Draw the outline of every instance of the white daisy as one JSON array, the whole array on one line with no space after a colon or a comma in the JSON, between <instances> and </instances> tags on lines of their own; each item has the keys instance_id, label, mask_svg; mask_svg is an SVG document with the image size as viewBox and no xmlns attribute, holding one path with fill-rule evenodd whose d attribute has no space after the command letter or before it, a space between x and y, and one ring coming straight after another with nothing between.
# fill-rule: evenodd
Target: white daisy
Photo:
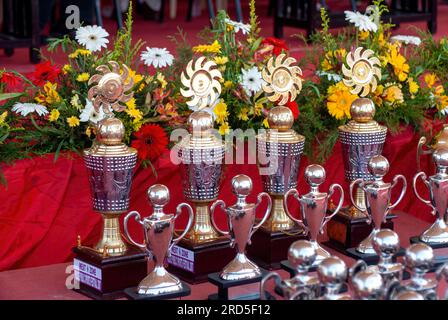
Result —
<instances>
[{"instance_id":1,"label":"white daisy","mask_svg":"<svg viewBox=\"0 0 448 320\"><path fill-rule=\"evenodd\" d=\"M242 69L242 83L241 83L247 94L250 95L257 92L261 90L264 82L261 72L259 71L257 67L253 67L247 70Z\"/></svg>"},{"instance_id":2,"label":"white daisy","mask_svg":"<svg viewBox=\"0 0 448 320\"><path fill-rule=\"evenodd\" d=\"M415 36L397 35L390 37L391 42L395 42L394 41L403 43L407 45L410 44L418 46L421 44L421 40L419 37Z\"/></svg>"},{"instance_id":3,"label":"white daisy","mask_svg":"<svg viewBox=\"0 0 448 320\"><path fill-rule=\"evenodd\" d=\"M106 116L104 112L102 106L97 113L91 101L87 99L85 108L81 111L80 117L79 117L81 122L89 122L89 121L95 124L104 119Z\"/></svg>"},{"instance_id":4,"label":"white daisy","mask_svg":"<svg viewBox=\"0 0 448 320\"><path fill-rule=\"evenodd\" d=\"M316 75L320 77L324 77L325 76L329 81L338 82L342 80L342 77L340 75L333 73L326 72L324 71L318 71L320 70L316 71Z\"/></svg>"},{"instance_id":5,"label":"white daisy","mask_svg":"<svg viewBox=\"0 0 448 320\"><path fill-rule=\"evenodd\" d=\"M440 113L444 115L445 116L447 116L448 114L448 106L445 107L445 108L440 111Z\"/></svg>"},{"instance_id":6,"label":"white daisy","mask_svg":"<svg viewBox=\"0 0 448 320\"><path fill-rule=\"evenodd\" d=\"M156 68L161 68L163 67L172 65L174 58L172 54L165 48L152 48L146 47L147 52L146 50L141 53L141 59L144 63L145 65L149 66L153 66Z\"/></svg>"},{"instance_id":7,"label":"white daisy","mask_svg":"<svg viewBox=\"0 0 448 320\"><path fill-rule=\"evenodd\" d=\"M42 105L33 103L22 103L16 102L18 103L15 103L11 110L14 112L23 116L26 116L31 113L36 113L40 116L48 114L48 111L46 107Z\"/></svg>"},{"instance_id":8,"label":"white daisy","mask_svg":"<svg viewBox=\"0 0 448 320\"><path fill-rule=\"evenodd\" d=\"M378 26L373 22L369 16L365 15L364 15L359 12L347 11L348 10L344 11L345 15L345 20L346 20L355 25L355 27L361 31L371 31L375 32L378 30Z\"/></svg>"},{"instance_id":9,"label":"white daisy","mask_svg":"<svg viewBox=\"0 0 448 320\"><path fill-rule=\"evenodd\" d=\"M100 51L102 47L106 48L109 41L107 38L109 34L104 28L95 25L91 26L90 25L83 27L79 27L76 32L76 36L75 37L79 44L84 46L87 49L93 52Z\"/></svg>"},{"instance_id":10,"label":"white daisy","mask_svg":"<svg viewBox=\"0 0 448 320\"><path fill-rule=\"evenodd\" d=\"M236 34L237 33L241 30L241 32L245 35L250 32L250 30L251 26L249 24L245 24L241 22L234 21L230 19L227 18L224 20L226 24L231 25L234 29Z\"/></svg>"}]
</instances>

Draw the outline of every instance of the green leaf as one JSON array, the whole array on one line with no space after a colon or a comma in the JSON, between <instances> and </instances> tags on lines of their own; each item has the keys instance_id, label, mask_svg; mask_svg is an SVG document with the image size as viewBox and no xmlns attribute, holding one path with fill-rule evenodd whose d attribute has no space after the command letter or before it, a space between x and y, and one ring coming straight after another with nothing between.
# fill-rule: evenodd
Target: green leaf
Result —
<instances>
[{"instance_id":1,"label":"green leaf","mask_svg":"<svg viewBox=\"0 0 448 320\"><path fill-rule=\"evenodd\" d=\"M21 96L25 94L23 93L0 93L0 101L2 101L14 98L20 97Z\"/></svg>"}]
</instances>

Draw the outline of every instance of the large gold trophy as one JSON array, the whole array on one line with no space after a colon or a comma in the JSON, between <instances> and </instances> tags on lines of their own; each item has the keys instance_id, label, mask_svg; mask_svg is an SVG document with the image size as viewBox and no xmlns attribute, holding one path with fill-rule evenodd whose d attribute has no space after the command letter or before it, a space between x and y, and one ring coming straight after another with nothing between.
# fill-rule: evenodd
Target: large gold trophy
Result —
<instances>
[{"instance_id":1,"label":"large gold trophy","mask_svg":"<svg viewBox=\"0 0 448 320\"><path fill-rule=\"evenodd\" d=\"M342 151L344 160L345 178L349 184L358 179L369 181L374 180L374 176L369 172L368 167L369 160L374 156L381 155L387 132L387 128L379 124L374 120L375 108L373 101L365 97L376 90L377 83L381 78L380 62L372 50L359 47L354 51L347 54L346 63L342 67L344 77L343 81L346 86L351 88L351 93L361 96L353 102L350 108L351 120L345 125L339 126L339 140L342 146ZM367 223L365 196L361 188L355 186L354 205L341 209L334 219L328 223L327 231L330 239L330 243L343 250L357 246L363 239L369 235L371 228ZM386 227L393 229L390 218Z\"/></svg>"},{"instance_id":2,"label":"large gold trophy","mask_svg":"<svg viewBox=\"0 0 448 320\"><path fill-rule=\"evenodd\" d=\"M96 112L102 108L106 116L96 127L96 138L91 147L84 151L84 160L88 171L93 203L93 209L103 216L103 227L101 239L94 247L83 246L78 235L78 245L73 249L75 256L74 262L75 270L75 276L80 285L79 291L91 297L101 299L115 298L123 295L122 290L130 286L135 286L146 273L146 262L144 252L133 246L126 245L121 236L119 217L128 210L133 171L137 160L137 151L127 146L122 142L125 132L124 125L119 119L114 117L112 110L119 112L126 108L121 104L130 100L134 92L128 92L133 86L132 80L126 83L129 73L128 66L111 61L110 66L102 65L96 68L100 73L90 77L89 85L96 83L88 92L88 98L92 101ZM124 70L121 75L120 69Z\"/></svg>"},{"instance_id":3,"label":"large gold trophy","mask_svg":"<svg viewBox=\"0 0 448 320\"><path fill-rule=\"evenodd\" d=\"M294 58L282 54L270 59L262 73L265 83L263 87L268 99L278 105L270 110L267 116L269 128L266 132L257 135L257 150L259 171L263 182L263 189L273 198L273 206L267 220L253 237L253 245L248 248L248 252L262 267L270 269L278 267L280 262L287 254L288 249L292 242L304 237L302 233L303 229L299 228L286 214L283 204L283 196L289 189L297 187L298 174L301 154L303 153L305 138L291 129L294 119L291 110L284 105L289 101L294 101L302 88L301 69L297 66Z\"/></svg>"},{"instance_id":4,"label":"large gold trophy","mask_svg":"<svg viewBox=\"0 0 448 320\"><path fill-rule=\"evenodd\" d=\"M190 108L198 110L189 115L188 123L190 132L179 144L175 146L173 151L177 152L181 171L184 197L193 204L195 212L193 225L187 235L181 240L179 244L174 246L169 260L170 270L189 282L202 282L207 280L207 275L221 270L233 257L233 251L230 247L228 239L218 233L211 223L209 204L218 198L224 164L225 147L223 142L213 134L214 123L212 116L207 110L219 97L221 90L220 81L222 77L215 63L202 57L196 60L190 61L181 76L182 87L181 92L184 97L188 98L187 104Z\"/></svg>"}]
</instances>

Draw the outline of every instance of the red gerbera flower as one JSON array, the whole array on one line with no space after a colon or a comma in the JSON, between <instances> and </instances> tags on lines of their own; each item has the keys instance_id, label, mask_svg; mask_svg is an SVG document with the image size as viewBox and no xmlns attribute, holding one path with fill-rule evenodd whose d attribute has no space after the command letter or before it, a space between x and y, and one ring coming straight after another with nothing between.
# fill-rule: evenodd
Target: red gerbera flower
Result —
<instances>
[{"instance_id":1,"label":"red gerbera flower","mask_svg":"<svg viewBox=\"0 0 448 320\"><path fill-rule=\"evenodd\" d=\"M139 131L134 134L136 139L131 144L133 148L137 149L138 153L138 157L142 160L155 160L159 156L165 151L167 150L168 140L167 134L161 126L154 124L147 124L142 126Z\"/></svg>"},{"instance_id":2,"label":"red gerbera flower","mask_svg":"<svg viewBox=\"0 0 448 320\"><path fill-rule=\"evenodd\" d=\"M286 103L286 107L288 107L292 112L295 121L298 118L299 114L299 110L298 105L296 101L293 101Z\"/></svg>"},{"instance_id":3,"label":"red gerbera flower","mask_svg":"<svg viewBox=\"0 0 448 320\"><path fill-rule=\"evenodd\" d=\"M44 85L47 81L54 82L55 82L61 72L61 70L58 66L54 65L52 65L50 61L47 60L47 61L37 64L35 68L35 71L29 75L30 78L35 85L40 86Z\"/></svg>"},{"instance_id":4,"label":"red gerbera flower","mask_svg":"<svg viewBox=\"0 0 448 320\"><path fill-rule=\"evenodd\" d=\"M3 72L1 79L0 77L0 82L6 84L7 89L12 90L13 90L17 89L20 84L22 83L22 79L18 76L13 73L9 72Z\"/></svg>"},{"instance_id":5,"label":"red gerbera flower","mask_svg":"<svg viewBox=\"0 0 448 320\"><path fill-rule=\"evenodd\" d=\"M285 41L274 37L269 37L262 40L262 45L269 46L273 46L272 51L274 55L278 55L282 53L282 51L289 51L289 49Z\"/></svg>"}]
</instances>

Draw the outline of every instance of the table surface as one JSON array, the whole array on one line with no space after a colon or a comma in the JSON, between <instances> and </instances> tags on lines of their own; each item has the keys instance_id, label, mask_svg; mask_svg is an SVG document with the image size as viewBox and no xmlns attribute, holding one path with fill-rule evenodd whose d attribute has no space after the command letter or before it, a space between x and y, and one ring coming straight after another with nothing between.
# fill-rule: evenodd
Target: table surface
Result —
<instances>
[{"instance_id":1,"label":"table surface","mask_svg":"<svg viewBox=\"0 0 448 320\"><path fill-rule=\"evenodd\" d=\"M0 273L0 300L16 299L21 300L37 299L42 300L88 300L88 298L71 290L66 288L66 282L70 282L69 276L71 275L70 262L45 266L5 271ZM395 221L395 229L400 236L402 246L406 248L409 244L409 237L420 234L429 224L422 221L408 214L401 213ZM217 287L207 282L201 284L191 285L191 295L182 299L200 300L207 299L209 295L217 292ZM229 289L229 297L244 295L259 291L259 284L250 284L243 286ZM350 266L353 264L354 260L334 250L327 248L330 253L340 257ZM439 295L440 297L447 287L445 281L439 285ZM276 270L282 278L288 278L288 273L282 270ZM430 273L428 277L434 277L434 273Z\"/></svg>"}]
</instances>

